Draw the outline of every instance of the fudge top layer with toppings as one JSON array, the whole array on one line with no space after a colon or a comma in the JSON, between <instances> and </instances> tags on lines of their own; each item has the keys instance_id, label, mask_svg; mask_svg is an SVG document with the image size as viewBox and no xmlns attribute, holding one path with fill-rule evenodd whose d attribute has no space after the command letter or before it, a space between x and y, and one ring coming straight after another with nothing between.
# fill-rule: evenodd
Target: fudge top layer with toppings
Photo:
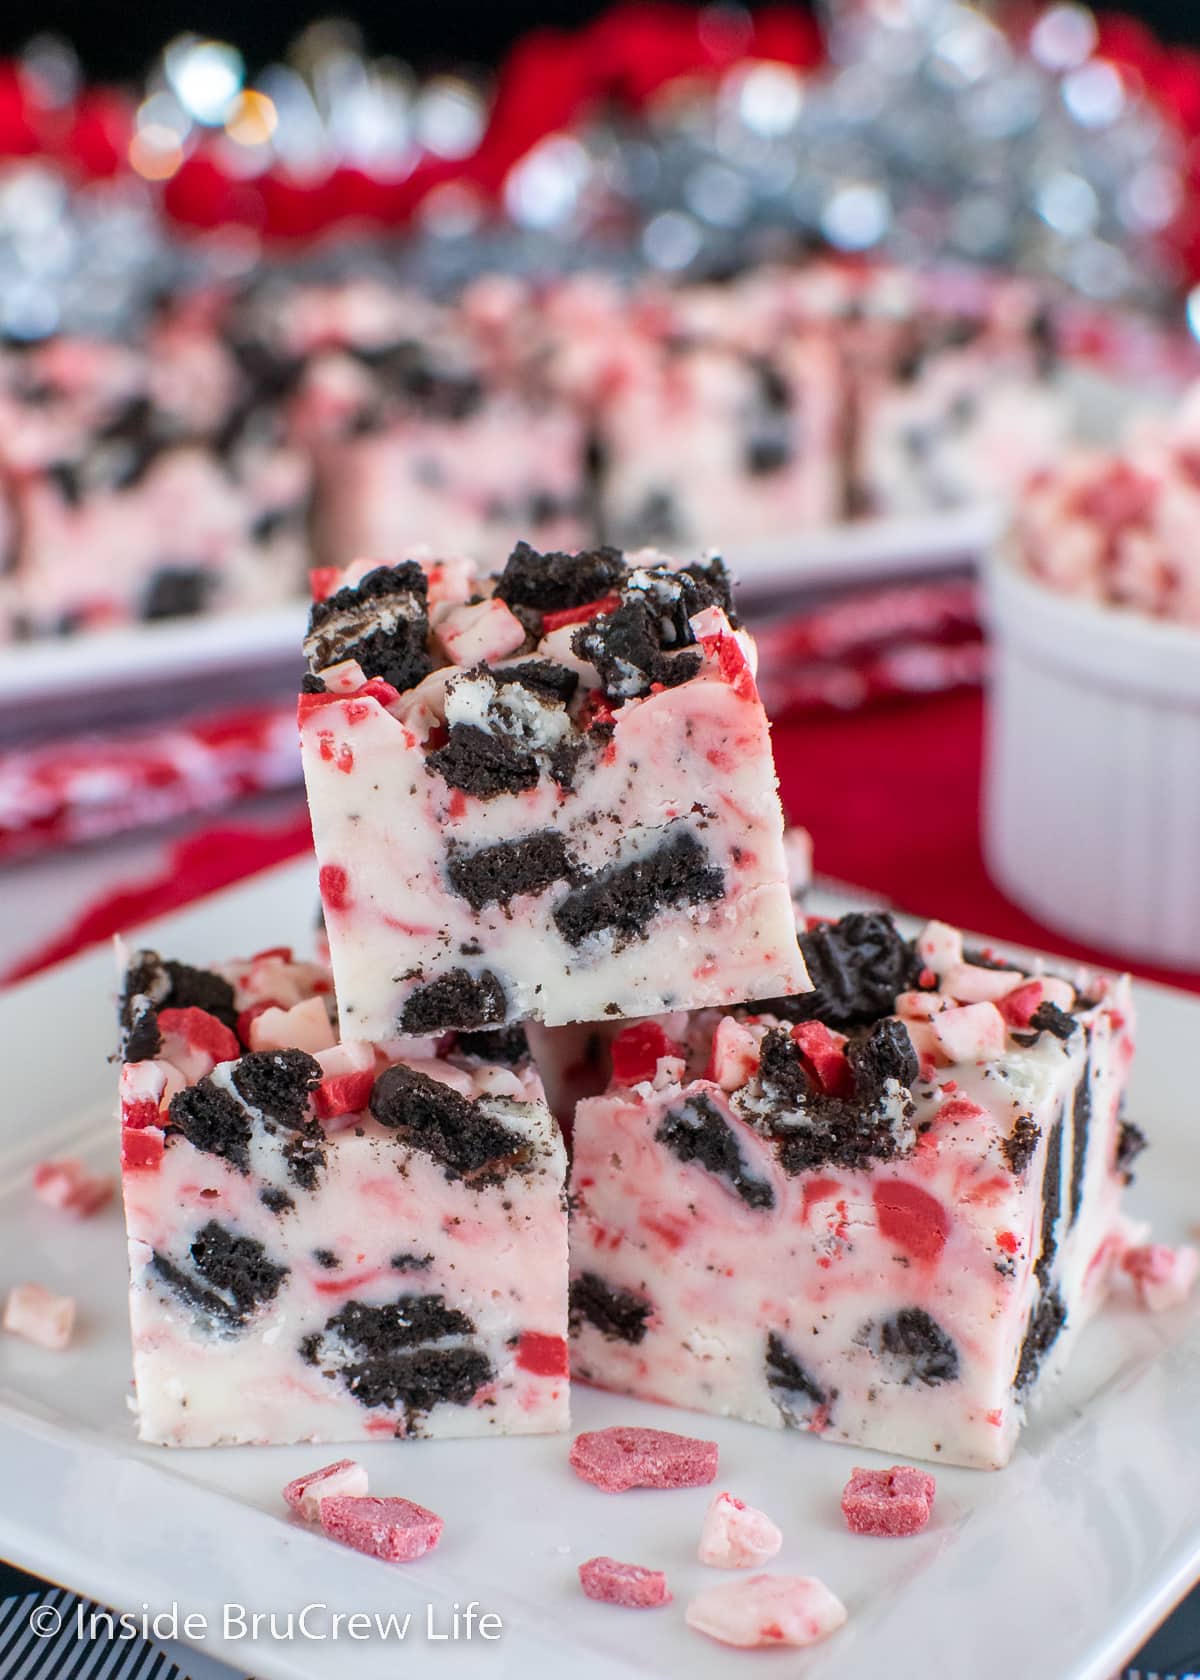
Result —
<instances>
[{"instance_id":1,"label":"fudge top layer with toppings","mask_svg":"<svg viewBox=\"0 0 1200 1680\"><path fill-rule=\"evenodd\" d=\"M570 787L584 758L605 745L615 713L625 706L698 677L710 653L728 667L747 668L747 649L737 634L728 573L719 557L678 567L653 550L628 557L607 546L574 554L538 552L522 541L496 576L482 575L468 559L411 558L389 567L360 561L343 573L318 573L305 651L309 669L301 699L301 718L328 700L369 696L396 716L425 751L427 770L463 793L483 800L527 790L546 772L565 789Z\"/></svg>"},{"instance_id":2,"label":"fudge top layer with toppings","mask_svg":"<svg viewBox=\"0 0 1200 1680\"><path fill-rule=\"evenodd\" d=\"M122 1116L129 1164L150 1165L155 1151L146 1140L159 1133L166 1148L178 1137L243 1174L252 1173L275 1185L265 1203L282 1217L300 1195L319 1189L337 1134L352 1129L432 1158L448 1180L486 1189L541 1165L547 1141L529 1121L529 1105L542 1103L541 1086L520 1029L397 1039L382 1045L337 1040L330 976L322 966L297 960L282 946L242 960L203 969L138 950L127 967L119 1008L122 1060Z\"/></svg>"},{"instance_id":3,"label":"fudge top layer with toppings","mask_svg":"<svg viewBox=\"0 0 1200 1680\"><path fill-rule=\"evenodd\" d=\"M888 914L853 913L835 922L812 920L799 936L814 990L725 1012L709 1011L633 1024L613 1042L612 1088L650 1084L658 1093L687 1088L660 1128L657 1140L685 1160L696 1160L724 1177L748 1206L772 1206L771 1186L747 1175L726 1113L734 1113L772 1143L780 1168L788 1175L831 1168L854 1170L909 1157L934 1121L995 1124L997 1157L1018 1178L1035 1154L1040 1132L1030 1115L1056 1059L1079 1050L1086 1066L1089 1041L1102 1015L1115 1033L1132 1028L1129 980L1081 972L1073 978L1027 971L986 951L967 951L957 930L934 921L915 939L906 939ZM1135 1125L1124 1123L1117 1169L1125 1173L1144 1141Z\"/></svg>"}]
</instances>

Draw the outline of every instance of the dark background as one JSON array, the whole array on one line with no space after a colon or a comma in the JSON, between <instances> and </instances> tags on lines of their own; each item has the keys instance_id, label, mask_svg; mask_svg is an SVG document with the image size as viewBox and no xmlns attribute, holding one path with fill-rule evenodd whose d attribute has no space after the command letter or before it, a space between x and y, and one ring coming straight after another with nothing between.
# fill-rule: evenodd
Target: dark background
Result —
<instances>
[{"instance_id":1,"label":"dark background","mask_svg":"<svg viewBox=\"0 0 1200 1680\"><path fill-rule=\"evenodd\" d=\"M89 75L97 79L137 78L167 40L185 29L230 40L243 50L252 71L280 54L290 38L306 23L342 10L358 18L373 53L394 53L427 70L469 61L486 65L496 61L515 37L539 24L568 25L585 21L605 8L594 0L439 0L393 0L393 4L337 4L337 0L163 0L49 0L0 0L0 53L13 50L38 31L53 30L68 37L79 50ZM1200 10L1194 0L1115 0L1114 8L1137 14L1170 39L1200 43Z\"/></svg>"}]
</instances>

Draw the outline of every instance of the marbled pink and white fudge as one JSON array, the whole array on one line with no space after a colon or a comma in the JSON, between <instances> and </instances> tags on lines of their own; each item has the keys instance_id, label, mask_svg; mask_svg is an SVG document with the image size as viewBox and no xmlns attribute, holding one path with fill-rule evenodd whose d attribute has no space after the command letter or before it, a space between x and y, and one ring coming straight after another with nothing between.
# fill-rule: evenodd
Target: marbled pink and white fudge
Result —
<instances>
[{"instance_id":1,"label":"marbled pink and white fudge","mask_svg":"<svg viewBox=\"0 0 1200 1680\"><path fill-rule=\"evenodd\" d=\"M281 950L201 970L140 951L129 966L122 1008L124 1059L121 1077L124 1198L129 1241L134 1369L139 1435L146 1441L178 1446L542 1433L568 1423L565 1151L518 1035L369 1044L337 1039L329 1009L331 985L324 971Z\"/></svg>"},{"instance_id":2,"label":"marbled pink and white fudge","mask_svg":"<svg viewBox=\"0 0 1200 1680\"><path fill-rule=\"evenodd\" d=\"M1129 1163L1143 1139L1120 1115L1134 1042L1129 980L1031 973L964 950L960 935L936 922L910 943L885 915L853 914L800 934L815 991L762 1006L633 1025L614 1044L614 1079L605 1095L580 1102L574 1121L572 1267L573 1370L578 1377L625 1393L935 1461L996 1468L1008 1461L1033 1391L1059 1371L1079 1330L1105 1295L1125 1245L1119 1202Z\"/></svg>"},{"instance_id":3,"label":"marbled pink and white fudge","mask_svg":"<svg viewBox=\"0 0 1200 1680\"><path fill-rule=\"evenodd\" d=\"M576 555L542 554L521 543L496 577L462 561L358 565L314 608L305 647L311 674L299 704L302 750L342 1032L368 1040L533 1019L552 1025L795 992L807 983L796 940L767 721L753 680L752 646L733 620L727 574L718 560L675 569L655 553L626 558L610 547Z\"/></svg>"}]
</instances>

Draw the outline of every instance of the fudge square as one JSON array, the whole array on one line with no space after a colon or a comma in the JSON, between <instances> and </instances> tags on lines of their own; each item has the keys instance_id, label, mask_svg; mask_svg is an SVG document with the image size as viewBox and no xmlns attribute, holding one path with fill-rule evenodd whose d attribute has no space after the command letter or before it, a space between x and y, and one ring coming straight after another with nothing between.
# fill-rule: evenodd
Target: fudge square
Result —
<instances>
[{"instance_id":1,"label":"fudge square","mask_svg":"<svg viewBox=\"0 0 1200 1680\"><path fill-rule=\"evenodd\" d=\"M520 1032L374 1045L336 1040L327 1006L332 990L327 971L280 950L203 970L139 951L128 968L122 1007L121 1117L137 1418L142 1440L176 1446L542 1433L568 1423L566 1154Z\"/></svg>"},{"instance_id":2,"label":"fudge square","mask_svg":"<svg viewBox=\"0 0 1200 1680\"><path fill-rule=\"evenodd\" d=\"M815 990L753 1010L709 1011L625 1027L613 1045L614 1078L605 1094L578 1103L573 1139L572 1322L574 1375L621 1392L937 1462L999 1468L1010 1458L1029 1399L1061 1368L1078 1331L1104 1296L1124 1244L1120 1196L1142 1136L1120 1116L1134 1041L1129 979L1031 974L964 946L955 930L935 922L909 943L887 916L855 914L800 934Z\"/></svg>"},{"instance_id":3,"label":"fudge square","mask_svg":"<svg viewBox=\"0 0 1200 1680\"><path fill-rule=\"evenodd\" d=\"M466 560L409 559L387 568L360 561L344 575L319 576L305 649L311 671L298 704L302 750L342 1030L358 1039L493 1027L525 1018L553 1025L717 1004L799 991L808 983L795 935L768 723L753 679L753 647L734 618L727 573L719 558L677 568L652 551L628 559L611 547L573 555L537 552L522 542L493 577Z\"/></svg>"}]
</instances>

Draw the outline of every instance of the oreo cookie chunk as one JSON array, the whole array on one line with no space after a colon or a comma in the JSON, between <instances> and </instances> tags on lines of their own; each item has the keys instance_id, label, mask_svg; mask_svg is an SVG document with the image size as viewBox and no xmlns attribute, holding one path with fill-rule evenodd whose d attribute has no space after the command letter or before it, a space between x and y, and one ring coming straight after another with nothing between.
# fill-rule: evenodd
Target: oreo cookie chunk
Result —
<instances>
[{"instance_id":1,"label":"oreo cookie chunk","mask_svg":"<svg viewBox=\"0 0 1200 1680\"><path fill-rule=\"evenodd\" d=\"M835 1395L827 1394L806 1369L794 1352L777 1332L768 1333L765 1357L765 1368L768 1390L789 1425L795 1427L807 1427L812 1424L818 1412L827 1407Z\"/></svg>"},{"instance_id":2,"label":"oreo cookie chunk","mask_svg":"<svg viewBox=\"0 0 1200 1680\"><path fill-rule=\"evenodd\" d=\"M601 933L612 933L618 948L644 935L654 918L666 910L717 901L725 894L724 873L712 864L705 847L689 829L676 831L653 851L628 864L610 866L571 891L556 908L552 916L559 933L571 946L579 946L585 939Z\"/></svg>"},{"instance_id":3,"label":"oreo cookie chunk","mask_svg":"<svg viewBox=\"0 0 1200 1680\"><path fill-rule=\"evenodd\" d=\"M585 1321L598 1330L607 1339L636 1345L642 1342L646 1334L653 1311L652 1303L646 1298L633 1292L608 1283L595 1273L585 1272L571 1280L570 1288L570 1328L576 1333Z\"/></svg>"},{"instance_id":4,"label":"oreo cookie chunk","mask_svg":"<svg viewBox=\"0 0 1200 1680\"><path fill-rule=\"evenodd\" d=\"M185 1303L210 1330L226 1334L243 1328L260 1308L274 1300L288 1275L288 1267L271 1261L262 1242L239 1234L214 1220L207 1223L190 1244L186 1260L154 1251L150 1269L180 1302Z\"/></svg>"},{"instance_id":5,"label":"oreo cookie chunk","mask_svg":"<svg viewBox=\"0 0 1200 1680\"><path fill-rule=\"evenodd\" d=\"M790 1175L834 1166L856 1170L906 1155L915 1144L911 1087L918 1074L918 1060L904 1024L888 1017L847 1047L847 1058L854 1076L854 1095L843 1097L826 1093L809 1075L788 1029L773 1027L762 1039L757 1077L734 1099L748 1120L772 1139L780 1165Z\"/></svg>"},{"instance_id":6,"label":"oreo cookie chunk","mask_svg":"<svg viewBox=\"0 0 1200 1680\"><path fill-rule=\"evenodd\" d=\"M522 838L472 850L452 842L447 852L446 877L451 887L477 911L494 904L507 907L513 898L525 894L540 894L556 882L576 880L579 872L562 836L552 829Z\"/></svg>"},{"instance_id":7,"label":"oreo cookie chunk","mask_svg":"<svg viewBox=\"0 0 1200 1680\"><path fill-rule=\"evenodd\" d=\"M156 1016L160 1009L200 1008L234 1031L238 1018L233 985L217 973L159 957L158 953L146 948L134 953L127 968L119 1008L122 1060L133 1062L155 1057L162 1046Z\"/></svg>"},{"instance_id":8,"label":"oreo cookie chunk","mask_svg":"<svg viewBox=\"0 0 1200 1680\"><path fill-rule=\"evenodd\" d=\"M655 1139L684 1163L694 1162L719 1179L748 1207L769 1209L775 1206L774 1191L769 1181L755 1175L744 1160L734 1128L706 1094L702 1093L689 1098L665 1115L655 1134Z\"/></svg>"},{"instance_id":9,"label":"oreo cookie chunk","mask_svg":"<svg viewBox=\"0 0 1200 1680\"><path fill-rule=\"evenodd\" d=\"M343 587L311 609L304 651L311 672L350 659L356 660L368 678L379 677L401 692L414 687L433 669L428 647L429 627L427 597L429 585L419 564L407 561L397 566L376 568L356 584Z\"/></svg>"},{"instance_id":10,"label":"oreo cookie chunk","mask_svg":"<svg viewBox=\"0 0 1200 1680\"><path fill-rule=\"evenodd\" d=\"M572 652L595 667L609 696L625 699L646 695L656 683L668 688L690 681L699 672L704 658L698 650L665 651L675 645L676 626L682 613L673 613L667 621L671 628L665 631L663 617L649 601L636 595L625 598L618 607L587 622L572 636Z\"/></svg>"},{"instance_id":11,"label":"oreo cookie chunk","mask_svg":"<svg viewBox=\"0 0 1200 1680\"><path fill-rule=\"evenodd\" d=\"M379 1124L399 1134L409 1146L433 1157L442 1165L448 1180L467 1178L474 1184L494 1184L529 1165L531 1150L525 1138L457 1090L405 1065L398 1064L384 1071L377 1079L370 1098L370 1111Z\"/></svg>"},{"instance_id":12,"label":"oreo cookie chunk","mask_svg":"<svg viewBox=\"0 0 1200 1680\"><path fill-rule=\"evenodd\" d=\"M539 552L522 540L513 550L496 584L494 594L511 607L527 607L543 612L558 611L590 604L618 591L624 582L628 569L619 550L605 546L571 555L563 552Z\"/></svg>"},{"instance_id":13,"label":"oreo cookie chunk","mask_svg":"<svg viewBox=\"0 0 1200 1680\"><path fill-rule=\"evenodd\" d=\"M913 943L902 936L891 916L886 914L853 912L835 922L818 924L798 936L814 990L756 1005L756 1009L793 1021L819 1020L841 1031L870 1023L892 1013L898 993L917 988L923 965Z\"/></svg>"},{"instance_id":14,"label":"oreo cookie chunk","mask_svg":"<svg viewBox=\"0 0 1200 1680\"><path fill-rule=\"evenodd\" d=\"M502 984L489 969L474 975L466 969L454 969L443 974L414 991L405 1002L400 1019L401 1030L406 1034L423 1037L449 1030L471 1030L503 1025L507 1012L507 1001Z\"/></svg>"},{"instance_id":15,"label":"oreo cookie chunk","mask_svg":"<svg viewBox=\"0 0 1200 1680\"><path fill-rule=\"evenodd\" d=\"M403 1414L401 1433L440 1403L466 1405L494 1376L492 1365L482 1348L468 1340L476 1335L476 1326L468 1315L447 1303L442 1295L407 1293L384 1305L369 1305L352 1299L327 1320L322 1330L306 1337L300 1351L305 1362L340 1380L364 1408L395 1410Z\"/></svg>"},{"instance_id":16,"label":"oreo cookie chunk","mask_svg":"<svg viewBox=\"0 0 1200 1680\"><path fill-rule=\"evenodd\" d=\"M905 1385L935 1386L957 1380L960 1372L960 1358L953 1340L923 1308L905 1308L878 1323L868 1323L859 1332L855 1340L875 1353L889 1378Z\"/></svg>"}]
</instances>

